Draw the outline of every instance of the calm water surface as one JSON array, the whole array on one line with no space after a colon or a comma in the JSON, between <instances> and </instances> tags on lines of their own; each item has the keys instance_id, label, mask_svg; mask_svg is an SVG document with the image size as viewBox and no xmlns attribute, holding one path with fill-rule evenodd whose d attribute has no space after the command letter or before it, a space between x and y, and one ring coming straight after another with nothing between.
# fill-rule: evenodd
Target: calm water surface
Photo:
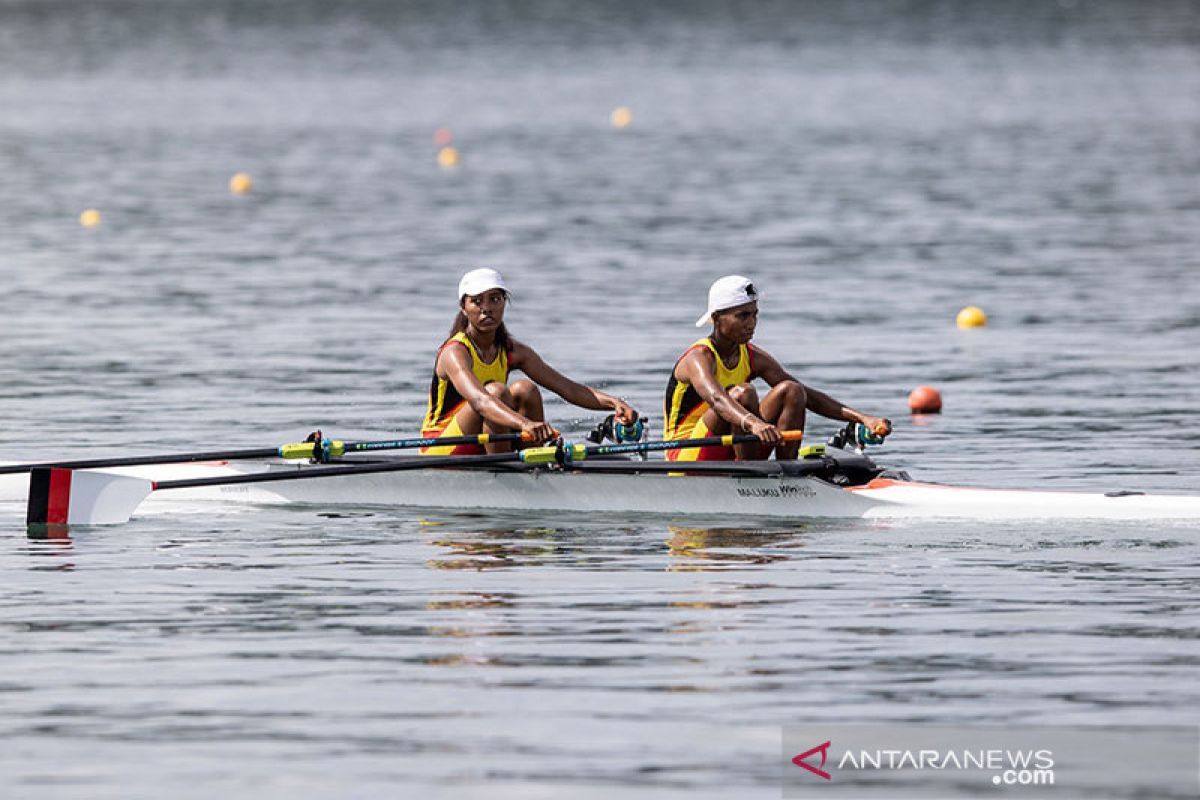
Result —
<instances>
[{"instance_id":1,"label":"calm water surface","mask_svg":"<svg viewBox=\"0 0 1200 800\"><path fill-rule=\"evenodd\" d=\"M415 432L434 351L452 317L457 276L480 263L504 270L515 292L510 327L562 370L626 396L658 422L666 369L692 339L708 282L729 271L750 274L765 292L757 340L807 381L898 426L878 459L927 480L980 485L1200 493L1200 12L1193 3L889 3L720 5L598 3L570 13L556 4L200 3L0 1L0 265L5 279L0 398L4 459L280 444L318 427L348 440ZM615 509L606 519L311 508L144 515L129 525L53 541L26 538L20 508L0 507L0 784L6 797L594 797L778 797L780 726L812 721L971 724L1195 724L1200 696L1200 524L796 522L729 527L729 521L633 518ZM942 389L947 413L923 420L906 415L907 391L926 382ZM552 402L554 421L578 436L596 417ZM967 303L988 310L987 329L958 332L952 318ZM436 128L454 131L458 169L437 168ZM241 169L256 179L251 195L231 197L226 181ZM619 104L634 109L634 124L614 131L608 115ZM88 206L105 214L96 230L76 222ZM813 420L817 440L836 426Z\"/></svg>"}]
</instances>

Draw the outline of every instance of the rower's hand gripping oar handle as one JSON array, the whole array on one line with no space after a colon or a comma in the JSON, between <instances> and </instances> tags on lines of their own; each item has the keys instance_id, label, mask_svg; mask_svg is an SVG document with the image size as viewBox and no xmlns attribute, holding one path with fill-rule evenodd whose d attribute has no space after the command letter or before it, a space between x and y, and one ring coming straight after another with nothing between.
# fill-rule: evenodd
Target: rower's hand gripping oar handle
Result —
<instances>
[{"instance_id":1,"label":"rower's hand gripping oar handle","mask_svg":"<svg viewBox=\"0 0 1200 800\"><path fill-rule=\"evenodd\" d=\"M634 423L628 424L617 421L615 414L609 414L591 431L585 436L587 440L596 444L602 444L606 439L618 443L645 441L648 430L648 422L647 418L639 417Z\"/></svg>"},{"instance_id":2,"label":"rower's hand gripping oar handle","mask_svg":"<svg viewBox=\"0 0 1200 800\"><path fill-rule=\"evenodd\" d=\"M870 429L862 423L850 422L830 438L829 445L839 449L844 449L848 444L861 451L865 445L879 445L883 443L887 435L887 429L880 427Z\"/></svg>"}]
</instances>

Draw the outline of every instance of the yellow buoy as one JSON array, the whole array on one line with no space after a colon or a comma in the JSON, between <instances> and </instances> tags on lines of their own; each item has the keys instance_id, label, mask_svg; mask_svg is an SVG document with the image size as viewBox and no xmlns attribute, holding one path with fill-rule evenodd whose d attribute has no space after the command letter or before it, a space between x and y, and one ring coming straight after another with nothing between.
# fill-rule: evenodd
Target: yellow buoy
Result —
<instances>
[{"instance_id":1,"label":"yellow buoy","mask_svg":"<svg viewBox=\"0 0 1200 800\"><path fill-rule=\"evenodd\" d=\"M447 169L455 167L458 163L459 159L459 155L457 149L451 146L447 146L440 149L437 156L438 164L443 168Z\"/></svg>"},{"instance_id":2,"label":"yellow buoy","mask_svg":"<svg viewBox=\"0 0 1200 800\"><path fill-rule=\"evenodd\" d=\"M101 214L97 209L87 209L80 214L79 221L83 227L91 228L99 225L102 219Z\"/></svg>"},{"instance_id":3,"label":"yellow buoy","mask_svg":"<svg viewBox=\"0 0 1200 800\"><path fill-rule=\"evenodd\" d=\"M632 110L624 105L613 110L610 116L611 124L616 128L621 129L627 127L632 123L633 117Z\"/></svg>"},{"instance_id":4,"label":"yellow buoy","mask_svg":"<svg viewBox=\"0 0 1200 800\"><path fill-rule=\"evenodd\" d=\"M984 311L980 308L976 306L969 306L961 309L956 318L956 325L962 329L980 327L987 325L987 317Z\"/></svg>"},{"instance_id":5,"label":"yellow buoy","mask_svg":"<svg viewBox=\"0 0 1200 800\"><path fill-rule=\"evenodd\" d=\"M245 194L251 191L253 184L251 177L247 173L239 172L230 177L229 188L233 194Z\"/></svg>"}]
</instances>

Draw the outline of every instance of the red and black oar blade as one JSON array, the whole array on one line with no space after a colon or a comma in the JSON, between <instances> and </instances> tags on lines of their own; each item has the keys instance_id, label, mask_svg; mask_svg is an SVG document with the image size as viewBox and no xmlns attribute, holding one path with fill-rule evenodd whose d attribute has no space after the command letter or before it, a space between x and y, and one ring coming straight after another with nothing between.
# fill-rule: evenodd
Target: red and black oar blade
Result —
<instances>
[{"instance_id":1,"label":"red and black oar blade","mask_svg":"<svg viewBox=\"0 0 1200 800\"><path fill-rule=\"evenodd\" d=\"M68 469L42 468L32 468L30 474L27 514L27 525L66 524L69 511L72 471Z\"/></svg>"},{"instance_id":2,"label":"red and black oar blade","mask_svg":"<svg viewBox=\"0 0 1200 800\"><path fill-rule=\"evenodd\" d=\"M53 468L36 468L31 470L27 512L27 525L101 525L127 522L137 507L154 488L152 481L131 476L94 471Z\"/></svg>"}]
</instances>

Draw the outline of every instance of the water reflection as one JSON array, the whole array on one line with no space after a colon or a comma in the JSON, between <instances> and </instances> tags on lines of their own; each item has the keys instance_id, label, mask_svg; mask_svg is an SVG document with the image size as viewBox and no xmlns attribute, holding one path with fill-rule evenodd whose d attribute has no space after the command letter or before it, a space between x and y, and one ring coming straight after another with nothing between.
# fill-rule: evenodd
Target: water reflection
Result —
<instances>
[{"instance_id":1,"label":"water reflection","mask_svg":"<svg viewBox=\"0 0 1200 800\"><path fill-rule=\"evenodd\" d=\"M418 657L421 663L434 666L492 665L496 664L494 654L486 650L486 639L517 636L521 632L507 621L507 612L515 610L518 595L511 593L462 592L429 599L425 604L427 609L436 614L435 621L425 626L425 634L438 640L462 640L461 648L455 644L447 650ZM447 647L449 642L439 642L439 647Z\"/></svg>"},{"instance_id":2,"label":"water reflection","mask_svg":"<svg viewBox=\"0 0 1200 800\"><path fill-rule=\"evenodd\" d=\"M445 549L446 557L426 560L426 564L430 569L449 570L490 570L543 564L560 556L566 551L565 544L556 540L564 532L553 528L530 528L526 529L488 528L489 529L445 532L429 541L430 545Z\"/></svg>"},{"instance_id":3,"label":"water reflection","mask_svg":"<svg viewBox=\"0 0 1200 800\"><path fill-rule=\"evenodd\" d=\"M708 571L726 568L733 565L759 565L788 560L792 556L779 552L766 552L764 548L787 544L802 547L805 525L781 530L734 527L688 527L669 525L667 543L672 560L667 571Z\"/></svg>"},{"instance_id":4,"label":"water reflection","mask_svg":"<svg viewBox=\"0 0 1200 800\"><path fill-rule=\"evenodd\" d=\"M65 525L40 525L27 527L27 534L30 544L24 551L40 560L30 568L34 571L75 571L76 565L74 561L64 561L60 559L75 556L75 546ZM47 557L57 561L46 561Z\"/></svg>"},{"instance_id":5,"label":"water reflection","mask_svg":"<svg viewBox=\"0 0 1200 800\"><path fill-rule=\"evenodd\" d=\"M492 608L512 608L518 595L507 593L502 594L494 593L465 592L448 599L431 599L426 604L426 608L432 610L454 609L459 610L466 610Z\"/></svg>"},{"instance_id":6,"label":"water reflection","mask_svg":"<svg viewBox=\"0 0 1200 800\"><path fill-rule=\"evenodd\" d=\"M68 526L64 524L32 524L26 526L26 532L29 539L37 541L70 541L71 538Z\"/></svg>"},{"instance_id":7,"label":"water reflection","mask_svg":"<svg viewBox=\"0 0 1200 800\"><path fill-rule=\"evenodd\" d=\"M664 541L662 527L641 525L584 527L575 523L571 528L498 526L452 530L442 527L427 541L429 545L442 550L438 557L426 560L426 567L442 570L486 570L550 565L616 569L635 564L645 567L647 558L662 557ZM787 549L803 545L807 524L798 523L782 527L715 527L666 525L667 571L699 571L768 564L792 558Z\"/></svg>"}]
</instances>

